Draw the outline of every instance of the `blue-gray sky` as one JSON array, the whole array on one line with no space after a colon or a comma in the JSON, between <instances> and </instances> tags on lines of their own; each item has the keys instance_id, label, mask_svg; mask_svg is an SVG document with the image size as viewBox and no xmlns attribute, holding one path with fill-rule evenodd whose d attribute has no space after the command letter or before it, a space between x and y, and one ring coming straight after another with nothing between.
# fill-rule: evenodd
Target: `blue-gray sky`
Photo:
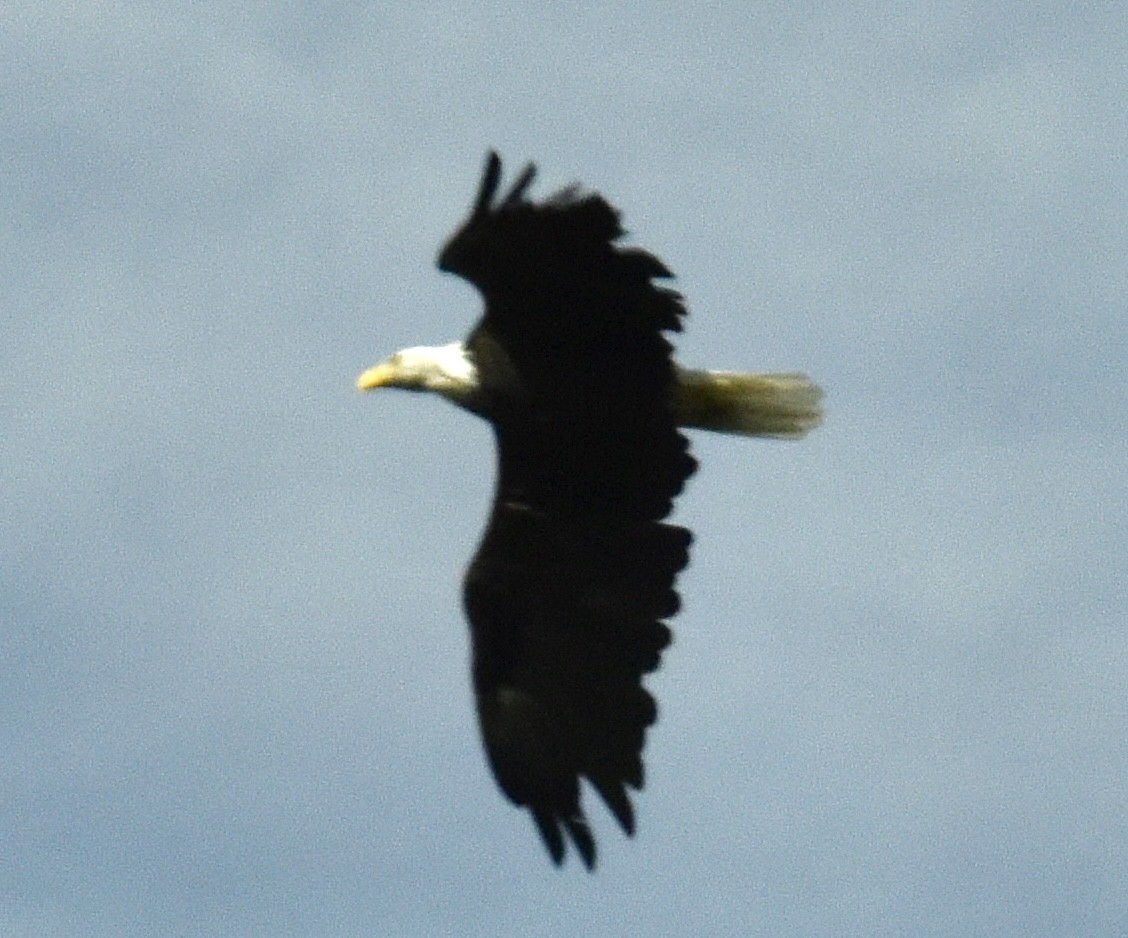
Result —
<instances>
[{"instance_id":1,"label":"blue-gray sky","mask_svg":"<svg viewBox=\"0 0 1128 938\"><path fill-rule=\"evenodd\" d=\"M0 853L0 933L25 936L665 935L944 936L1122 935L1128 927L1128 507L1128 159L1128 19L1116 4L589 4L16 3L0 12ZM487 149L541 166L540 193L579 179L617 203L634 238L673 267L693 312L679 347L687 364L811 372L828 390L826 427L799 444L695 437L702 468L676 514L698 534L673 645L650 684L661 699L632 841L593 803L602 863L596 875L549 865L529 820L498 794L478 748L458 587L488 506L494 465L488 427L438 401L354 392L355 373L399 346L458 338L477 318L477 295L432 267L436 247L465 213Z\"/></svg>"}]
</instances>

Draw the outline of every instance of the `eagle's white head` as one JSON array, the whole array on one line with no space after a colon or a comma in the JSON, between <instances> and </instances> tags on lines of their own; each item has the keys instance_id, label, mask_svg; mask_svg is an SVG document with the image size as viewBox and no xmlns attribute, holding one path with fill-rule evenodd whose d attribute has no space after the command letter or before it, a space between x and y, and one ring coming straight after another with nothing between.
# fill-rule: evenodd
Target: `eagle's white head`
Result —
<instances>
[{"instance_id":1,"label":"eagle's white head","mask_svg":"<svg viewBox=\"0 0 1128 938\"><path fill-rule=\"evenodd\" d=\"M364 371L357 380L357 389L364 390L385 387L434 392L459 405L473 410L479 387L477 370L463 343L457 342L437 347L423 346L408 348L397 352L386 360Z\"/></svg>"}]
</instances>

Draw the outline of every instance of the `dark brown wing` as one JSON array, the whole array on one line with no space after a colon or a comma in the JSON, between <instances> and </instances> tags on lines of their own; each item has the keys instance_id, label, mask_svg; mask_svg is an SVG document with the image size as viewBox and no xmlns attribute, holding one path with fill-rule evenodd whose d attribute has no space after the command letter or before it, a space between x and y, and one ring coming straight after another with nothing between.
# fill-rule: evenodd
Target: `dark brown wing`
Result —
<instances>
[{"instance_id":1,"label":"dark brown wing","mask_svg":"<svg viewBox=\"0 0 1128 938\"><path fill-rule=\"evenodd\" d=\"M579 800L580 778L589 779L629 835L635 827L628 787L643 786L642 748L646 729L656 718L655 702L640 681L657 666L671 635L663 621L679 609L674 578L687 562L690 533L662 521L695 465L671 415L673 368L663 330L677 329L684 310L677 293L654 286L651 279L670 275L652 255L615 246L621 231L615 211L598 196L568 190L538 205L522 198L534 171L529 167L506 197L494 204L501 164L492 154L472 216L443 251L439 265L474 282L485 296L487 312L468 344L477 364L498 444L499 471L495 503L486 533L466 576L464 598L473 638L473 675L484 745L499 785L514 802L528 807L555 862L562 862L567 834L589 868L594 864L595 845Z\"/></svg>"}]
</instances>

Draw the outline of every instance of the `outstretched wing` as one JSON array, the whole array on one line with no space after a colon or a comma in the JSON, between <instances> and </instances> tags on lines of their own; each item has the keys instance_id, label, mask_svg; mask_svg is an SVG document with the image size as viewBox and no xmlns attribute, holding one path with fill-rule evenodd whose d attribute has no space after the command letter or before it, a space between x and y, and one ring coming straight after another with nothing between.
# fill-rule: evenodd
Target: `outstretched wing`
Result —
<instances>
[{"instance_id":1,"label":"outstretched wing","mask_svg":"<svg viewBox=\"0 0 1128 938\"><path fill-rule=\"evenodd\" d=\"M485 316L469 340L497 439L499 466L495 501L486 533L464 581L464 602L472 630L474 687L485 748L497 781L513 802L529 808L554 862L561 863L568 836L589 868L594 864L595 845L579 799L580 778L587 778L629 835L635 826L628 788L642 788L644 734L657 715L654 701L640 681L657 666L671 633L663 621L679 609L674 576L688 563L689 531L661 522L695 465L672 414L673 367L663 330L677 330L684 311L679 295L651 282L671 275L653 255L615 245L622 233L616 212L600 197L571 188L537 204L523 197L535 171L528 166L505 196L496 200L501 161L491 153L473 213L440 254L440 266L475 283L486 300Z\"/></svg>"}]
</instances>

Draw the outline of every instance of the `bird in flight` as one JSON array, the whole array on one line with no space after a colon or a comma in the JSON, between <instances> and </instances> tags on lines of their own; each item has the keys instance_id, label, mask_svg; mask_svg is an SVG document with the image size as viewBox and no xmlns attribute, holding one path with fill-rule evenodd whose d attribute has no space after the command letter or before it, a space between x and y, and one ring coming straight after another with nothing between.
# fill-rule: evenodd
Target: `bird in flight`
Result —
<instances>
[{"instance_id":1,"label":"bird in flight","mask_svg":"<svg viewBox=\"0 0 1128 938\"><path fill-rule=\"evenodd\" d=\"M470 215L439 252L438 267L472 282L485 300L484 315L465 340L438 347L407 348L360 374L360 390L391 387L436 393L491 423L497 447L496 490L488 525L463 581L463 601L472 636L472 678L483 745L497 783L511 801L528 809L553 862L561 865L569 840L589 870L595 866L597 847L580 798L582 778L594 788L628 837L635 830L630 789L642 789L644 736L657 714L655 701L642 683L672 639L666 621L679 610L674 578L687 565L691 532L664 520L697 464L680 427L751 436L798 438L821 422L820 391L804 374L754 374L682 368L674 362L667 333L680 331L686 311L680 294L661 283L673 275L648 251L622 245L618 212L600 196L573 185L539 202L526 197L536 170L530 163L500 197L501 159L491 152Z\"/></svg>"}]
</instances>

